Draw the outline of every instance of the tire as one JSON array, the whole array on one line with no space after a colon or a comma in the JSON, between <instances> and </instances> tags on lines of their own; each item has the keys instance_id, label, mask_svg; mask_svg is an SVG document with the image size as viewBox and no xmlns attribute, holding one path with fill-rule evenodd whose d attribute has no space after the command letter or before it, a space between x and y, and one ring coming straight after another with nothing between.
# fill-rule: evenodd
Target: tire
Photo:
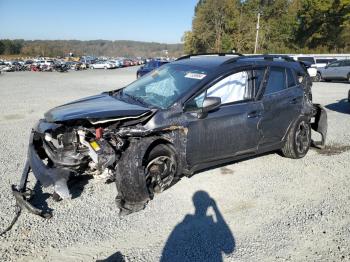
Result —
<instances>
[{"instance_id":1,"label":"tire","mask_svg":"<svg viewBox=\"0 0 350 262\"><path fill-rule=\"evenodd\" d=\"M347 80L350 84L350 72L347 76Z\"/></svg>"},{"instance_id":2,"label":"tire","mask_svg":"<svg viewBox=\"0 0 350 262\"><path fill-rule=\"evenodd\" d=\"M320 72L317 72L317 74L315 78L314 79L315 82L319 82L322 81L322 76Z\"/></svg>"},{"instance_id":3,"label":"tire","mask_svg":"<svg viewBox=\"0 0 350 262\"><path fill-rule=\"evenodd\" d=\"M105 66L104 69L107 70L107 66Z\"/></svg>"},{"instance_id":4,"label":"tire","mask_svg":"<svg viewBox=\"0 0 350 262\"><path fill-rule=\"evenodd\" d=\"M139 74L137 74L137 79L141 77L141 75Z\"/></svg>"},{"instance_id":5,"label":"tire","mask_svg":"<svg viewBox=\"0 0 350 262\"><path fill-rule=\"evenodd\" d=\"M350 89L348 92L348 101L350 104Z\"/></svg>"},{"instance_id":6,"label":"tire","mask_svg":"<svg viewBox=\"0 0 350 262\"><path fill-rule=\"evenodd\" d=\"M286 141L281 151L282 151L283 156L294 159L298 159L304 157L307 153L310 147L311 141L311 127L309 119L305 117L300 117L294 124L288 133Z\"/></svg>"},{"instance_id":7,"label":"tire","mask_svg":"<svg viewBox=\"0 0 350 262\"><path fill-rule=\"evenodd\" d=\"M95 68L92 66L88 67L92 70Z\"/></svg>"},{"instance_id":8,"label":"tire","mask_svg":"<svg viewBox=\"0 0 350 262\"><path fill-rule=\"evenodd\" d=\"M178 169L178 165L176 160L175 153L174 149L170 146L165 144L159 144L152 149L148 155L145 166L146 183L151 196L152 198L155 193L160 193L162 192L171 186L177 173Z\"/></svg>"}]
</instances>

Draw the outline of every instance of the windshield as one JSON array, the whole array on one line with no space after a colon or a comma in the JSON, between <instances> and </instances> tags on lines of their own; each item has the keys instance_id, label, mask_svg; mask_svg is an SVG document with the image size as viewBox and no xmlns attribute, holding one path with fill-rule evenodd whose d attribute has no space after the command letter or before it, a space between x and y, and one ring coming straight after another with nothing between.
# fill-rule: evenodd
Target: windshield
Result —
<instances>
[{"instance_id":1,"label":"windshield","mask_svg":"<svg viewBox=\"0 0 350 262\"><path fill-rule=\"evenodd\" d=\"M121 95L133 98L137 101L141 101L145 104L164 109L169 107L175 103L181 96L187 92L207 75L206 71L199 67L175 64L167 64L153 71L147 75L132 83L123 89Z\"/></svg>"}]
</instances>

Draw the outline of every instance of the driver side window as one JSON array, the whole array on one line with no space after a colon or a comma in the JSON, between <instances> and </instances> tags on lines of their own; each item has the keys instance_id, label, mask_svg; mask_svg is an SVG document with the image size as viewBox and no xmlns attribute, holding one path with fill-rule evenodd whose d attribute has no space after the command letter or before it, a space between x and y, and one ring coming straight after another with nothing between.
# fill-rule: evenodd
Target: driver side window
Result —
<instances>
[{"instance_id":1,"label":"driver side window","mask_svg":"<svg viewBox=\"0 0 350 262\"><path fill-rule=\"evenodd\" d=\"M231 75L221 80L215 84L207 90L207 97L221 97L221 104L225 104L239 101L244 100L250 96L247 94L248 90L248 74L245 70Z\"/></svg>"},{"instance_id":2,"label":"driver side window","mask_svg":"<svg viewBox=\"0 0 350 262\"><path fill-rule=\"evenodd\" d=\"M189 103L187 104L187 108L193 110L201 108L205 97L221 97L221 104L227 104L246 100L254 98L263 79L264 75L265 69L258 69L256 70L242 71L230 75L224 78L216 83L196 97Z\"/></svg>"}]
</instances>

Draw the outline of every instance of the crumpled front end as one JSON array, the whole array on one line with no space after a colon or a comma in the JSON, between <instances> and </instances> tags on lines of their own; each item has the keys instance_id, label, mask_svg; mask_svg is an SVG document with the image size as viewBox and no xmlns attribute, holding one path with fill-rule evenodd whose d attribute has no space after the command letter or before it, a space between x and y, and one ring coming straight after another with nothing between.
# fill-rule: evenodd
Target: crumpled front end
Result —
<instances>
[{"instance_id":1,"label":"crumpled front end","mask_svg":"<svg viewBox=\"0 0 350 262\"><path fill-rule=\"evenodd\" d=\"M145 159L151 146L159 142L177 145L181 150L181 158L177 159L181 164L184 160L186 130L176 127L159 130L151 130L134 121L126 123L114 122L97 126L81 121L54 123L41 119L33 129L30 138L28 152L28 165L36 178L44 187L53 186L55 196L64 199L69 199L72 195L68 187L68 181L72 176L84 174L102 177L107 182L115 182L118 194L116 198L116 202L122 214L127 214L141 210L145 207L149 200L153 198L153 193L160 192L168 187L174 180L174 175L160 173L155 176L152 186L148 180ZM25 187L25 183L21 183L19 192ZM152 190L153 186L157 189Z\"/></svg>"},{"instance_id":2,"label":"crumpled front end","mask_svg":"<svg viewBox=\"0 0 350 262\"><path fill-rule=\"evenodd\" d=\"M88 174L109 176L113 175L116 162L119 157L125 141L107 128L86 127L79 125L72 125L49 123L41 119L32 131L29 142L28 157L29 164L36 178L40 181L43 186L53 186L55 192L63 199L72 197L66 184L71 176L77 174Z\"/></svg>"}]
</instances>

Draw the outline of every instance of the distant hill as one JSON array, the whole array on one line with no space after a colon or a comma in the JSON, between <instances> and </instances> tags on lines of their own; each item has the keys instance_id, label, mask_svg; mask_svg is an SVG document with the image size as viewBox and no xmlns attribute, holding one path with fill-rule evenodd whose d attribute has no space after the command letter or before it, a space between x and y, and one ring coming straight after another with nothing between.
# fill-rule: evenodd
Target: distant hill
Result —
<instances>
[{"instance_id":1,"label":"distant hill","mask_svg":"<svg viewBox=\"0 0 350 262\"><path fill-rule=\"evenodd\" d=\"M168 55L176 57L183 54L183 44L169 44L150 42L144 42L124 40L111 41L107 40L93 40L89 41L71 40L0 40L0 55L3 54L7 55L12 54L17 54L29 56L48 56L52 57L59 56L65 56L71 52L78 56L84 55L105 56L146 57L166 56L165 51L163 50L168 50Z\"/></svg>"}]
</instances>

